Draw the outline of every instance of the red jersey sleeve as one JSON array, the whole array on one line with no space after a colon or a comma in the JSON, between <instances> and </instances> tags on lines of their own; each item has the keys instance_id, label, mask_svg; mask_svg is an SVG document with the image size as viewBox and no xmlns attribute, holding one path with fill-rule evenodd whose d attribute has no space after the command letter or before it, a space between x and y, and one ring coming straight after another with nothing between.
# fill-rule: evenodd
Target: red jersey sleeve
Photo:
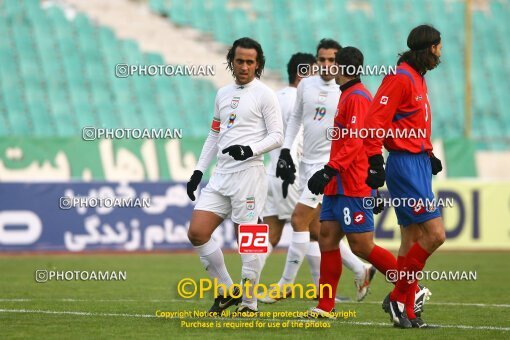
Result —
<instances>
[{"instance_id":1,"label":"red jersey sleeve","mask_svg":"<svg viewBox=\"0 0 510 340\"><path fill-rule=\"evenodd\" d=\"M406 89L407 85L403 81L399 75L391 75L384 78L368 110L365 122L365 126L368 131L374 131L374 133L369 133L367 138L364 141L365 150L368 157L382 153L383 138L377 138L375 131L382 129L386 131L390 128L391 121L407 90Z\"/></svg>"},{"instance_id":2,"label":"red jersey sleeve","mask_svg":"<svg viewBox=\"0 0 510 340\"><path fill-rule=\"evenodd\" d=\"M350 95L346 102L345 113L345 120L346 124L345 128L347 132L346 137L338 140L333 140L332 143L337 144L338 148L332 145L332 150L336 150L330 156L329 166L341 173L348 169L351 164L358 154L363 145L363 140L359 136L359 130L364 128L365 116L370 104L370 101L359 95Z\"/></svg>"}]
</instances>

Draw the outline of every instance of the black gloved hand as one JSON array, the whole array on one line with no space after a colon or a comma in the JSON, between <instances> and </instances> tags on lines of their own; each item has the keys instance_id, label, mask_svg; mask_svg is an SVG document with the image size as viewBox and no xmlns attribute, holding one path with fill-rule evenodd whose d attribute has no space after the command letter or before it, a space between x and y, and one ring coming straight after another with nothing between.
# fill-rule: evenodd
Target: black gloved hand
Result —
<instances>
[{"instance_id":1,"label":"black gloved hand","mask_svg":"<svg viewBox=\"0 0 510 340\"><path fill-rule=\"evenodd\" d=\"M202 178L203 174L200 170L195 170L187 184L187 194L189 198L193 201L195 201L194 191L196 190Z\"/></svg>"},{"instance_id":2,"label":"black gloved hand","mask_svg":"<svg viewBox=\"0 0 510 340\"><path fill-rule=\"evenodd\" d=\"M288 193L288 188L290 184L290 182L286 180L285 179L282 183L282 193L284 200L287 197Z\"/></svg>"},{"instance_id":3,"label":"black gloved hand","mask_svg":"<svg viewBox=\"0 0 510 340\"><path fill-rule=\"evenodd\" d=\"M293 184L295 179L295 175L296 169L289 149L282 149L278 161L276 171L276 177L289 182L289 184Z\"/></svg>"},{"instance_id":4,"label":"black gloved hand","mask_svg":"<svg viewBox=\"0 0 510 340\"><path fill-rule=\"evenodd\" d=\"M430 158L432 173L433 175L437 175L438 173L442 171L442 169L443 169L441 160L436 157L435 156L432 152L429 156Z\"/></svg>"},{"instance_id":5,"label":"black gloved hand","mask_svg":"<svg viewBox=\"0 0 510 340\"><path fill-rule=\"evenodd\" d=\"M325 187L329 182L337 173L337 171L331 167L325 164L324 168L316 172L308 181L308 187L311 192L315 195L323 194Z\"/></svg>"},{"instance_id":6,"label":"black gloved hand","mask_svg":"<svg viewBox=\"0 0 510 340\"><path fill-rule=\"evenodd\" d=\"M247 159L253 156L253 152L251 148L249 146L237 145L232 145L222 150L223 154L227 153L236 160L238 161L242 161Z\"/></svg>"},{"instance_id":7,"label":"black gloved hand","mask_svg":"<svg viewBox=\"0 0 510 340\"><path fill-rule=\"evenodd\" d=\"M373 209L373 213L376 215L380 213L384 210L384 202L378 202L381 197L381 196L378 190L377 189L377 193L375 199L375 205Z\"/></svg>"},{"instance_id":8,"label":"black gloved hand","mask_svg":"<svg viewBox=\"0 0 510 340\"><path fill-rule=\"evenodd\" d=\"M380 187L384 186L385 178L384 159L382 155L376 155L369 157L368 162L369 160L369 164L368 175L366 181L367 186L368 184L372 189L376 189Z\"/></svg>"}]
</instances>

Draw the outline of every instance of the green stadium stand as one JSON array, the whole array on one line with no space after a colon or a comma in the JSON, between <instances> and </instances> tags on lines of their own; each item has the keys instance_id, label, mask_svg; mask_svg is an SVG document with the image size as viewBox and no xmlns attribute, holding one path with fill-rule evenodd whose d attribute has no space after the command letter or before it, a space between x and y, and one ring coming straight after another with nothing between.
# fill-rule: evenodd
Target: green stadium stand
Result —
<instances>
[{"instance_id":1,"label":"green stadium stand","mask_svg":"<svg viewBox=\"0 0 510 340\"><path fill-rule=\"evenodd\" d=\"M416 2L404 0L368 0L360 2L345 0L327 0L320 3L303 0L245 0L242 7L235 1L218 0L205 2L182 0L148 0L152 11L163 14L176 24L190 26L207 33L211 33L219 42L229 45L237 38L250 35L262 44L266 57L266 67L281 74L283 81L287 79L286 64L291 55L298 51L315 53L315 45L323 37L335 38L344 46L352 45L361 49L365 55L365 63L372 65L395 65L398 52L404 51L408 32L419 23L431 23L442 32L443 50L442 65L428 76L431 104L434 115L433 123L434 135L441 138L462 138L464 121L464 4L460 1L443 0ZM490 1L490 8L488 12L475 11L473 15L474 46L473 51L472 83L473 137L485 140L493 138L506 140L507 148L510 140L510 110L505 109L504 99L508 89L503 86L510 78L510 56L510 47L506 40L510 33L510 6L508 2ZM370 76L363 79L371 91L375 92L383 77ZM206 8L209 21L204 20L204 8ZM491 147L491 142L483 142L484 147ZM503 145L496 141L493 146Z\"/></svg>"},{"instance_id":2,"label":"green stadium stand","mask_svg":"<svg viewBox=\"0 0 510 340\"><path fill-rule=\"evenodd\" d=\"M0 136L33 136L37 137L62 136L81 136L81 129L86 126L108 127L155 128L165 127L186 129L186 135L192 137L204 137L208 130L202 122L210 120L216 91L212 82L184 77L142 76L120 79L115 76L115 64L165 64L160 55L143 53L135 41L118 39L110 29L93 24L83 13L68 19L59 7L54 6L43 9L38 1L0 1L0 92ZM176 12L187 13L188 5L184 5ZM190 24L187 16L181 18L181 24ZM159 9L165 9L168 3L161 0ZM194 0L194 7L200 3Z\"/></svg>"}]
</instances>

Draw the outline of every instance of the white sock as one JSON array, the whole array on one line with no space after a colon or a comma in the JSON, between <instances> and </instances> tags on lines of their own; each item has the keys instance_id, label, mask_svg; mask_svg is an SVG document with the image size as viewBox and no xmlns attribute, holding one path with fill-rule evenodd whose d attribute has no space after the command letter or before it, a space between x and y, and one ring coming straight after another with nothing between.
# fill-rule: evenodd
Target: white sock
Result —
<instances>
[{"instance_id":1,"label":"white sock","mask_svg":"<svg viewBox=\"0 0 510 340\"><path fill-rule=\"evenodd\" d=\"M355 275L355 279L362 279L365 274L365 266L363 262L355 255L353 253L349 247L345 244L343 240L341 240L339 245L342 259L342 263L352 271Z\"/></svg>"},{"instance_id":2,"label":"white sock","mask_svg":"<svg viewBox=\"0 0 510 340\"><path fill-rule=\"evenodd\" d=\"M212 237L208 242L200 246L194 246L194 248L200 256L200 260L206 270L209 274L212 279L216 278L218 280L218 284L224 284L227 290L233 283L231 278L225 265L223 254L218 244L217 244ZM223 294L223 291L220 286L220 291L214 293Z\"/></svg>"},{"instance_id":3,"label":"white sock","mask_svg":"<svg viewBox=\"0 0 510 340\"><path fill-rule=\"evenodd\" d=\"M315 285L319 290L320 267L321 254L319 245L317 241L310 241L308 252L306 253L306 257L308 261L310 267L310 271Z\"/></svg>"},{"instance_id":4,"label":"white sock","mask_svg":"<svg viewBox=\"0 0 510 340\"><path fill-rule=\"evenodd\" d=\"M294 283L298 271L303 261L303 259L308 250L310 241L310 234L307 230L307 232L293 232L292 236L292 240L288 250L284 271L282 277L279 282L279 285Z\"/></svg>"},{"instance_id":5,"label":"white sock","mask_svg":"<svg viewBox=\"0 0 510 340\"><path fill-rule=\"evenodd\" d=\"M242 305L247 306L251 309L257 310L257 299L255 295L255 286L259 283L261 268L262 263L260 254L241 254L242 263L241 284L243 284L247 280L249 280L251 284L249 288L250 289L244 288L243 289ZM248 295L250 296L248 299Z\"/></svg>"},{"instance_id":6,"label":"white sock","mask_svg":"<svg viewBox=\"0 0 510 340\"><path fill-rule=\"evenodd\" d=\"M267 259L270 254L271 254L273 250L273 245L272 247L271 243L268 243L268 252L266 254L262 254L260 255L261 263L261 272L264 267Z\"/></svg>"}]
</instances>

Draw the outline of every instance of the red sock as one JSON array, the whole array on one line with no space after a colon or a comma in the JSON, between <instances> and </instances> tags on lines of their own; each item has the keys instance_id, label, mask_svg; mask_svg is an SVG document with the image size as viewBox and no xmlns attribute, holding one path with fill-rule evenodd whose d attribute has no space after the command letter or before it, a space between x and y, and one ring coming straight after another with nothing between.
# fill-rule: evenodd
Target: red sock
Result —
<instances>
[{"instance_id":1,"label":"red sock","mask_svg":"<svg viewBox=\"0 0 510 340\"><path fill-rule=\"evenodd\" d=\"M324 287L319 290L319 303L317 307L329 313L334 308L335 304L336 290L342 271L342 261L339 248L334 250L325 252L321 252L320 274L319 287ZM331 291L325 285L327 284L331 285Z\"/></svg>"},{"instance_id":2,"label":"red sock","mask_svg":"<svg viewBox=\"0 0 510 340\"><path fill-rule=\"evenodd\" d=\"M398 301L404 303L405 303L406 300L406 296L397 289L397 286L395 282L395 286L393 290L390 294L390 300L393 301ZM404 256L398 256L397 261L397 267L399 275L402 270L403 270L406 257Z\"/></svg>"},{"instance_id":3,"label":"red sock","mask_svg":"<svg viewBox=\"0 0 510 340\"><path fill-rule=\"evenodd\" d=\"M414 312L414 307L416 290L418 285L418 281L416 279L410 286L408 291L406 297L405 307L407 316L410 320L411 319L417 318Z\"/></svg>"},{"instance_id":4,"label":"red sock","mask_svg":"<svg viewBox=\"0 0 510 340\"><path fill-rule=\"evenodd\" d=\"M419 243L415 243L408 253L406 257L405 266L408 272L415 274L423 269L425 265L426 261L430 255L427 251L420 246ZM411 282L407 280L403 280L404 282L403 286L407 286L408 290L406 294L406 311L409 319L413 319L416 318L414 311L414 306L415 294L418 283L418 280L410 280ZM397 282L397 286L398 284L401 282Z\"/></svg>"},{"instance_id":5,"label":"red sock","mask_svg":"<svg viewBox=\"0 0 510 340\"><path fill-rule=\"evenodd\" d=\"M397 265L397 261L393 255L387 250L376 245L373 248L373 249L367 259L371 264L375 266L376 269L384 275L386 275L387 270L397 270L398 266Z\"/></svg>"}]
</instances>

